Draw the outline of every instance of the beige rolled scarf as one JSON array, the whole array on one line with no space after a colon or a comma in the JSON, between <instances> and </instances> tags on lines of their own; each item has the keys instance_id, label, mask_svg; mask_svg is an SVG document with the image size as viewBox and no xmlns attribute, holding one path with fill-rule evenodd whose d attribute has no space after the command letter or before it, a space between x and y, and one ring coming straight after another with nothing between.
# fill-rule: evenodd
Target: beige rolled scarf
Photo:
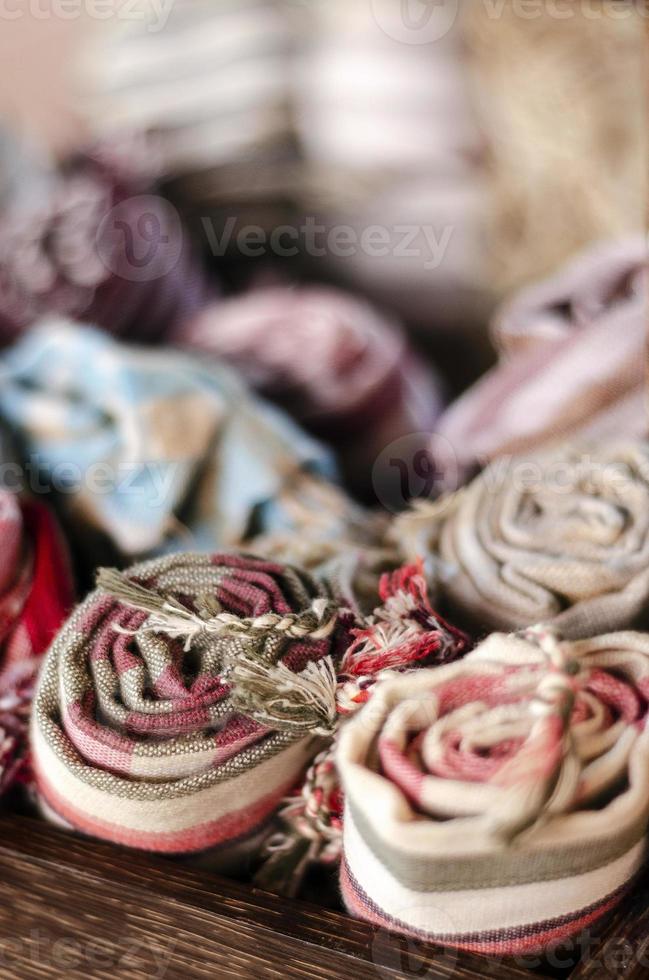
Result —
<instances>
[{"instance_id":1,"label":"beige rolled scarf","mask_svg":"<svg viewBox=\"0 0 649 980\"><path fill-rule=\"evenodd\" d=\"M405 560L423 556L442 596L461 625L463 621L477 630L514 629L548 621L572 639L645 623L649 614L649 443L634 442L599 445L565 446L554 452L513 458L491 464L463 490L436 503L420 502L395 520L388 534L398 545Z\"/></svg>"},{"instance_id":2,"label":"beige rolled scarf","mask_svg":"<svg viewBox=\"0 0 649 980\"><path fill-rule=\"evenodd\" d=\"M351 912L378 925L481 953L509 955L540 950L581 931L614 906L643 862L649 807L649 741L646 724L649 683L649 635L629 631L574 642L560 642L550 631L537 627L519 635L494 634L458 663L409 674L378 686L370 702L342 731L337 759L346 795L341 882L345 903Z\"/></svg>"}]
</instances>

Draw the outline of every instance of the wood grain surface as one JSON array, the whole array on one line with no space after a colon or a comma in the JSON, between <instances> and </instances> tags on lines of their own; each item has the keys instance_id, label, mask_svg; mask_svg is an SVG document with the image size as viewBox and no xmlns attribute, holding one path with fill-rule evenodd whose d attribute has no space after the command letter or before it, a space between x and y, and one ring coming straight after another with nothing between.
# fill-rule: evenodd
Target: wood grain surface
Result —
<instances>
[{"instance_id":1,"label":"wood grain surface","mask_svg":"<svg viewBox=\"0 0 649 980\"><path fill-rule=\"evenodd\" d=\"M296 901L284 900L241 884L172 862L66 834L38 820L17 816L0 818L0 976L29 980L53 977L144 978L307 978L315 980L356 980L407 977L471 980L478 977L530 979L530 971L515 965L458 954L378 931L343 914Z\"/></svg>"}]
</instances>

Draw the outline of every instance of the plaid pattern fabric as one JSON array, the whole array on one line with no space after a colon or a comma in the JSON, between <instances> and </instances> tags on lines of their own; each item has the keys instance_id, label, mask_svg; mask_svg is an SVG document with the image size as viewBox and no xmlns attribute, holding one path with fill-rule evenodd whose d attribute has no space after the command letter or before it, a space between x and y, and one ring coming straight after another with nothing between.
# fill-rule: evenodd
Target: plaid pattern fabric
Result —
<instances>
[{"instance_id":1,"label":"plaid pattern fabric","mask_svg":"<svg viewBox=\"0 0 649 980\"><path fill-rule=\"evenodd\" d=\"M272 671L277 665L288 689L292 678L333 654L337 639L331 628L318 628L313 610L328 602L322 590L305 572L248 556L184 554L134 565L124 577L125 586L159 598L161 615L170 608L198 627L190 638L166 630L149 610L119 599L99 586L75 611L48 651L35 700L32 733L37 785L47 813L85 833L130 846L159 852L183 853L232 848L258 831L322 745L298 710L290 713L291 691L285 694L286 719L275 727L258 719L260 714L240 708L236 676L244 662ZM208 631L217 614L227 625L217 634Z\"/></svg>"},{"instance_id":2,"label":"plaid pattern fabric","mask_svg":"<svg viewBox=\"0 0 649 980\"><path fill-rule=\"evenodd\" d=\"M92 530L126 556L144 556L190 546L207 549L234 545L253 531L286 530L286 514L276 506L277 497L307 469L330 474L332 467L329 455L274 408L252 398L233 372L168 350L142 350L121 346L103 333L55 319L32 331L7 353L0 367L0 410L18 435L26 455L37 466L42 478L59 490L58 501L81 548L86 547L96 566L97 547L88 534Z\"/></svg>"},{"instance_id":3,"label":"plaid pattern fabric","mask_svg":"<svg viewBox=\"0 0 649 980\"><path fill-rule=\"evenodd\" d=\"M491 334L500 357L500 363L444 412L437 430L451 445L460 471L465 473L497 457L541 449L561 439L601 439L643 437L648 431L645 400L647 273L649 254L646 241L640 238L599 245L580 256L553 277L523 290L496 316Z\"/></svg>"},{"instance_id":4,"label":"plaid pattern fabric","mask_svg":"<svg viewBox=\"0 0 649 980\"><path fill-rule=\"evenodd\" d=\"M0 495L0 686L0 796L16 779L29 779L29 767L27 755L27 722L40 658L73 603L73 590L68 555L58 530L47 508L38 502L23 501L3 491Z\"/></svg>"},{"instance_id":5,"label":"plaid pattern fabric","mask_svg":"<svg viewBox=\"0 0 649 980\"><path fill-rule=\"evenodd\" d=\"M630 632L565 643L546 630L537 628L520 635L494 634L458 663L411 674L378 686L369 705L342 730L337 758L346 795L341 886L348 911L375 924L475 952L504 956L539 950L588 926L616 903L643 862L649 809L649 740L646 727L649 686L649 636Z\"/></svg>"},{"instance_id":6,"label":"plaid pattern fabric","mask_svg":"<svg viewBox=\"0 0 649 980\"><path fill-rule=\"evenodd\" d=\"M508 463L494 462L464 490L435 504L416 503L411 511L397 518L389 534L405 555L425 555L440 591L459 622L470 622L477 630L518 628L538 622L552 622L564 635L575 638L648 623L649 610L649 444L642 442L568 446L553 452L514 458Z\"/></svg>"}]
</instances>

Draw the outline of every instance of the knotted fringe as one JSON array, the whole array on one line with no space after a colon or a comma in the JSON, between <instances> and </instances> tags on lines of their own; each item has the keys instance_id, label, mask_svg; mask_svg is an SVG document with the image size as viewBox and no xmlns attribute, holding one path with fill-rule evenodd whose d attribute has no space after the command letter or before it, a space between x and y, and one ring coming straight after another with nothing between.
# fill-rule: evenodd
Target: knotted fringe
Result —
<instances>
[{"instance_id":1,"label":"knotted fringe","mask_svg":"<svg viewBox=\"0 0 649 980\"><path fill-rule=\"evenodd\" d=\"M117 570L101 568L98 572L96 582L97 588L124 604L150 613L149 619L137 632L163 632L173 638L185 638L185 650L189 648L198 635L249 634L256 632L278 633L293 639L326 639L334 630L338 613L336 604L325 598L314 599L309 609L298 613L280 614L268 613L258 617L241 617L225 612L219 612L208 618L204 618L190 610L175 599L169 599L135 582Z\"/></svg>"}]
</instances>

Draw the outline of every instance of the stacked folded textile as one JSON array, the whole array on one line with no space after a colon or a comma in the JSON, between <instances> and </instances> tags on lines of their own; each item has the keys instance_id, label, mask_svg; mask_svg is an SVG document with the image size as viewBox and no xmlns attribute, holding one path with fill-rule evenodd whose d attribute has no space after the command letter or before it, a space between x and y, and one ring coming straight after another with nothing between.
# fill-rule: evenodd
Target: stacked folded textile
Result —
<instances>
[{"instance_id":1,"label":"stacked folded textile","mask_svg":"<svg viewBox=\"0 0 649 980\"><path fill-rule=\"evenodd\" d=\"M397 327L362 300L329 287L261 289L206 308L192 322L184 323L171 339L182 346L208 353L236 367L252 386L280 404L305 427L337 449L343 471L351 485L367 494L374 464L384 448L397 438L419 432L423 445L441 410L441 386L434 372L418 360Z\"/></svg>"},{"instance_id":2,"label":"stacked folded textile","mask_svg":"<svg viewBox=\"0 0 649 980\"><path fill-rule=\"evenodd\" d=\"M258 831L305 769L334 722L335 657L338 642L337 607L308 575L294 568L235 554L182 554L132 566L127 573L100 572L98 586L75 611L48 652L35 699L32 733L37 785L47 812L90 835L149 850L179 854L233 846Z\"/></svg>"},{"instance_id":3,"label":"stacked folded textile","mask_svg":"<svg viewBox=\"0 0 649 980\"><path fill-rule=\"evenodd\" d=\"M27 460L46 486L54 487L62 511L79 546L85 548L96 567L103 542L109 542L122 556L145 556L156 552L178 550L182 545L210 549L231 546L254 533L287 529L287 514L277 502L280 495L299 483L299 475L306 471L327 474L333 471L328 454L276 409L252 398L240 379L228 368L204 364L176 351L123 347L106 335L62 321L52 321L31 332L6 353L0 365L0 412L16 432Z\"/></svg>"},{"instance_id":4,"label":"stacked folded textile","mask_svg":"<svg viewBox=\"0 0 649 980\"><path fill-rule=\"evenodd\" d=\"M483 141L473 112L462 56L462 17L465 0L418 13L383 0L370 4L352 4L343 0L310 5L310 31L302 58L296 97L298 130L304 151L309 196L306 202L308 214L315 209L328 229L352 228L359 246L350 250L347 238L338 258L333 248L327 259L347 281L352 281L430 331L451 325L464 327L481 313L488 295L483 247L489 209L482 162Z\"/></svg>"},{"instance_id":5,"label":"stacked folded textile","mask_svg":"<svg viewBox=\"0 0 649 980\"><path fill-rule=\"evenodd\" d=\"M388 534L400 548L404 561L416 554L426 558L429 572L459 623L469 622L478 630L515 628L551 621L565 636L576 638L622 628L646 625L649 620L649 443L631 443L568 445L558 451L512 458L508 463L494 462L466 488L436 503L419 503L395 520Z\"/></svg>"},{"instance_id":6,"label":"stacked folded textile","mask_svg":"<svg viewBox=\"0 0 649 980\"><path fill-rule=\"evenodd\" d=\"M161 179L173 182L173 191L204 217L214 207L253 209L258 223L265 208L288 196L295 184L296 167L290 120L290 53L293 41L289 9L277 0L180 0L163 12L156 4L144 2L141 19L122 20L115 31L107 25L86 60L86 78L91 95L88 116L98 135L108 142L125 132L143 133L149 139Z\"/></svg>"},{"instance_id":7,"label":"stacked folded textile","mask_svg":"<svg viewBox=\"0 0 649 980\"><path fill-rule=\"evenodd\" d=\"M126 334L144 342L157 340L214 296L216 290L207 284L197 254L173 206L134 181L132 186L116 172L89 156L76 159L64 172L48 172L31 195L20 195L4 204L0 237L0 343L7 344L44 315L58 314L83 319L117 334Z\"/></svg>"},{"instance_id":8,"label":"stacked folded textile","mask_svg":"<svg viewBox=\"0 0 649 980\"><path fill-rule=\"evenodd\" d=\"M494 323L492 335L501 363L466 392L442 415L437 430L450 444L461 471L468 472L498 456L540 448L564 438L640 437L649 431L645 400L649 249L641 237L600 245L587 251L548 280L525 289L504 306Z\"/></svg>"},{"instance_id":9,"label":"stacked folded textile","mask_svg":"<svg viewBox=\"0 0 649 980\"><path fill-rule=\"evenodd\" d=\"M71 607L74 597L69 560L65 546L50 514L43 504L19 500L16 496L3 490L0 494L0 796L17 780L28 778L27 733L29 715L40 658Z\"/></svg>"},{"instance_id":10,"label":"stacked folded textile","mask_svg":"<svg viewBox=\"0 0 649 980\"><path fill-rule=\"evenodd\" d=\"M479 953L509 955L540 950L581 931L615 905L644 861L649 810L649 740L646 727L649 687L649 636L628 632L562 643L550 633L538 628L521 635L492 635L459 663L406 675L378 686L369 705L342 731L337 759L345 789L343 897L350 912L376 925Z\"/></svg>"}]
</instances>

